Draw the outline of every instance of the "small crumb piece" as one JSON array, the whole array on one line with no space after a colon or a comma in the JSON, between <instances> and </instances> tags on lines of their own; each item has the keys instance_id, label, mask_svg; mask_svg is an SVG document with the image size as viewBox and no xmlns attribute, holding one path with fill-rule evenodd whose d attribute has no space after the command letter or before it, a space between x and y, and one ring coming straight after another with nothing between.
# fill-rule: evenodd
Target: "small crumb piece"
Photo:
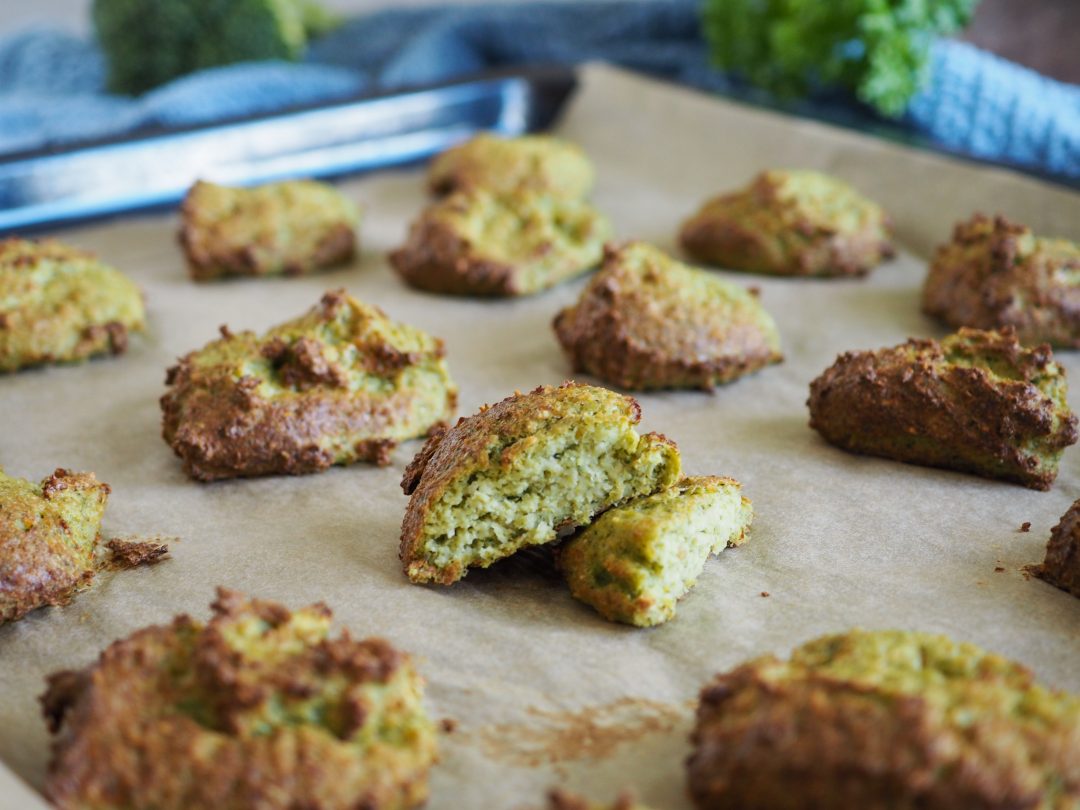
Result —
<instances>
[{"instance_id":1,"label":"small crumb piece","mask_svg":"<svg viewBox=\"0 0 1080 810\"><path fill-rule=\"evenodd\" d=\"M455 732L458 726L458 720L448 717L442 719L440 722L442 732L448 734Z\"/></svg>"},{"instance_id":2,"label":"small crumb piece","mask_svg":"<svg viewBox=\"0 0 1080 810\"><path fill-rule=\"evenodd\" d=\"M996 566L994 569L995 573L1002 573L1006 570L1004 567L1000 566Z\"/></svg>"},{"instance_id":3,"label":"small crumb piece","mask_svg":"<svg viewBox=\"0 0 1080 810\"><path fill-rule=\"evenodd\" d=\"M132 541L113 539L106 542L106 547L110 553L109 564L119 570L131 569L143 565L152 565L162 560L169 552L168 545L150 542Z\"/></svg>"},{"instance_id":4,"label":"small crumb piece","mask_svg":"<svg viewBox=\"0 0 1080 810\"><path fill-rule=\"evenodd\" d=\"M1030 521L1026 521L1021 524L1019 531L1025 533L1029 532L1032 525Z\"/></svg>"},{"instance_id":5,"label":"small crumb piece","mask_svg":"<svg viewBox=\"0 0 1080 810\"><path fill-rule=\"evenodd\" d=\"M761 597L766 598L770 597L770 593L767 591L761 591L760 594Z\"/></svg>"}]
</instances>

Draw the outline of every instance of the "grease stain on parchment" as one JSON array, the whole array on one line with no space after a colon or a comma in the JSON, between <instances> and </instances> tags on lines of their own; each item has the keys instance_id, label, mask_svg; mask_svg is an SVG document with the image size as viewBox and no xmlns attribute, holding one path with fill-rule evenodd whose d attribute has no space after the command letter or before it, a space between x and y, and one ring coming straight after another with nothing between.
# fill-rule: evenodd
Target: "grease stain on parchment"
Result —
<instances>
[{"instance_id":1,"label":"grease stain on parchment","mask_svg":"<svg viewBox=\"0 0 1080 810\"><path fill-rule=\"evenodd\" d=\"M525 709L533 722L499 724L480 727L469 733L463 742L475 744L489 757L522 767L535 767L584 760L601 760L610 757L620 748L654 734L670 733L688 716L685 708L644 698L625 697L611 703L589 706L573 711L555 711L531 707Z\"/></svg>"}]
</instances>

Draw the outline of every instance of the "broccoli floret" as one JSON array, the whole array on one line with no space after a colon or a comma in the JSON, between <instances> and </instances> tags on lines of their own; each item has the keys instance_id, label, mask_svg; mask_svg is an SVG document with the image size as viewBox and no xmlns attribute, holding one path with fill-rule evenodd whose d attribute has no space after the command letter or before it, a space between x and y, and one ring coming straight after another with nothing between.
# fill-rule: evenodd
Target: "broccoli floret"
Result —
<instances>
[{"instance_id":1,"label":"broccoli floret","mask_svg":"<svg viewBox=\"0 0 1080 810\"><path fill-rule=\"evenodd\" d=\"M107 60L109 89L117 93L138 94L198 69L242 61L272 59L296 60L304 53L309 36L324 33L336 24L336 19L313 0L94 0L92 15L97 36Z\"/></svg>"},{"instance_id":2,"label":"broccoli floret","mask_svg":"<svg viewBox=\"0 0 1080 810\"><path fill-rule=\"evenodd\" d=\"M814 86L837 85L853 90L859 99L886 115L898 116L927 78L929 50L934 37L959 31L968 24L978 0L703 0L703 27L715 65L741 74L754 83L780 96L801 95Z\"/></svg>"}]
</instances>

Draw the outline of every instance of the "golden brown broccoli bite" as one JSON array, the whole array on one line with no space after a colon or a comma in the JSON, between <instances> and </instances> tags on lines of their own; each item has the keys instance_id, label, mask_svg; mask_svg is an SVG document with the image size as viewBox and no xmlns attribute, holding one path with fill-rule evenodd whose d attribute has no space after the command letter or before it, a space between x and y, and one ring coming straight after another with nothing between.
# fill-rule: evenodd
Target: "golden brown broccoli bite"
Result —
<instances>
[{"instance_id":1,"label":"golden brown broccoli bite","mask_svg":"<svg viewBox=\"0 0 1080 810\"><path fill-rule=\"evenodd\" d=\"M484 133L437 156L430 165L428 175L429 188L433 194L442 195L461 190L483 188L497 193L523 190L566 200L582 199L588 195L593 185L594 171L589 159L577 145L556 137L541 135L505 137Z\"/></svg>"},{"instance_id":2,"label":"golden brown broccoli bite","mask_svg":"<svg viewBox=\"0 0 1080 810\"><path fill-rule=\"evenodd\" d=\"M179 236L192 278L202 281L231 276L302 275L349 262L357 253L356 231L360 216L357 206L332 186L316 181L289 181L248 188L235 188L199 181L189 191L181 207L181 228Z\"/></svg>"},{"instance_id":3,"label":"golden brown broccoli bite","mask_svg":"<svg viewBox=\"0 0 1080 810\"><path fill-rule=\"evenodd\" d=\"M1014 328L1021 342L1030 345L1046 342L1056 347L1080 348L1080 246L1065 239L1050 239L1035 236L1030 228L1012 222L1001 216L991 218L977 213L970 221L956 224L951 241L937 248L923 288L922 303L923 311L956 328L965 326L986 329Z\"/></svg>"},{"instance_id":4,"label":"golden brown broccoli bite","mask_svg":"<svg viewBox=\"0 0 1080 810\"><path fill-rule=\"evenodd\" d=\"M100 538L100 527L110 490L108 485L98 481L92 473L73 473L63 469L58 469L39 484L6 475L0 469L0 624L18 619L34 609L48 605L66 605L77 591L89 584L95 574L95 555Z\"/></svg>"},{"instance_id":5,"label":"golden brown broccoli bite","mask_svg":"<svg viewBox=\"0 0 1080 810\"><path fill-rule=\"evenodd\" d=\"M1036 575L1053 585L1080 598L1080 500L1076 500L1053 529L1047 545L1044 562L1040 565L1031 567Z\"/></svg>"},{"instance_id":6,"label":"golden brown broccoli bite","mask_svg":"<svg viewBox=\"0 0 1080 810\"><path fill-rule=\"evenodd\" d=\"M639 241L617 248L607 248L601 270L592 278L575 305L561 311L553 322L556 334L576 371L583 371L626 389L649 389L679 387L709 389L782 360L777 326L751 291L674 260L656 248Z\"/></svg>"},{"instance_id":7,"label":"golden brown broccoli bite","mask_svg":"<svg viewBox=\"0 0 1080 810\"><path fill-rule=\"evenodd\" d=\"M955 810L968 807L983 810L1070 810L1080 805L1080 698L1040 686L1027 668L969 644L957 643L943 636L893 630L872 632L858 630L818 639L795 650L787 662L768 655L717 676L703 689L692 739L695 750L688 761L690 795L700 810Z\"/></svg>"},{"instance_id":8,"label":"golden brown broccoli bite","mask_svg":"<svg viewBox=\"0 0 1080 810\"><path fill-rule=\"evenodd\" d=\"M436 757L436 734L422 704L422 681L409 658L382 639L354 640L346 633L330 636L331 613L322 603L293 612L278 604L219 589L211 620L205 624L182 614L167 625L148 627L112 644L87 669L54 673L41 702L50 728L56 734L45 792L58 808L185 810L189 808L292 810L302 807L324 810L405 810L422 804L428 796L427 774Z\"/></svg>"},{"instance_id":9,"label":"golden brown broccoli bite","mask_svg":"<svg viewBox=\"0 0 1080 810\"><path fill-rule=\"evenodd\" d=\"M880 456L910 463L952 469L1018 483L1036 489L1049 489L1056 476L1063 449L1077 441L1077 421L1067 403L1067 382L1048 345L1025 350L1010 329L1000 333L965 329L941 341L913 339L899 346L873 351L847 352L810 385L810 425L828 441L851 452Z\"/></svg>"},{"instance_id":10,"label":"golden brown broccoli bite","mask_svg":"<svg viewBox=\"0 0 1080 810\"><path fill-rule=\"evenodd\" d=\"M565 200L521 190L499 194L480 188L459 192L432 203L412 226L405 245L392 253L389 259L400 276L413 287L437 293L479 296L516 296L536 293L589 270L601 261L604 242L612 236L609 222L587 203L576 200Z\"/></svg>"},{"instance_id":11,"label":"golden brown broccoli bite","mask_svg":"<svg viewBox=\"0 0 1080 810\"><path fill-rule=\"evenodd\" d=\"M0 373L37 365L78 361L98 355L123 353L127 349L129 333L145 330L145 314L142 296L137 286L118 271L104 264L88 253L74 249L54 240L34 241L18 239L0 240Z\"/></svg>"},{"instance_id":12,"label":"golden brown broccoli bite","mask_svg":"<svg viewBox=\"0 0 1080 810\"><path fill-rule=\"evenodd\" d=\"M260 337L252 332L231 333L225 328L220 339L183 358L168 373L169 390L162 398L164 438L182 460L187 474L204 481L233 477L317 472L332 465L366 461L386 464L396 443L423 436L452 417L457 392L447 373L442 341L410 326L391 321L384 313L351 297L341 290L325 294L320 304L301 317L275 327Z\"/></svg>"},{"instance_id":13,"label":"golden brown broccoli bite","mask_svg":"<svg viewBox=\"0 0 1080 810\"><path fill-rule=\"evenodd\" d=\"M889 221L881 207L860 195L844 182L823 173L801 170L774 170L762 172L747 187L709 200L697 213L683 224L680 236L682 247L693 260L735 270L782 276L861 276L894 254Z\"/></svg>"}]
</instances>

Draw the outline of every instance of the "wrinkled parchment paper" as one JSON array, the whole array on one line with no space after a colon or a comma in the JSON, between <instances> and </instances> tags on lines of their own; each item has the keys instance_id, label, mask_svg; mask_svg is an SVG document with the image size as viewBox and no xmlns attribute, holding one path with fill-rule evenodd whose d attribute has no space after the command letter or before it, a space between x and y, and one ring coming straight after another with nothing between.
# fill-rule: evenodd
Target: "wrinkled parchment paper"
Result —
<instances>
[{"instance_id":1,"label":"wrinkled parchment paper","mask_svg":"<svg viewBox=\"0 0 1080 810\"><path fill-rule=\"evenodd\" d=\"M762 300L781 325L787 361L715 392L643 394L644 428L664 432L682 446L687 472L728 474L741 480L757 512L750 542L711 561L672 623L647 632L610 624L573 600L550 569L529 559L510 561L446 589L408 585L397 561L398 530L406 501L397 482L420 442L400 446L387 469L361 465L313 476L199 484L188 480L159 434L164 371L176 357L214 338L219 324L260 330L307 310L326 288L340 287L446 339L463 415L511 393L571 376L549 325L555 313L576 298L583 280L526 300L483 302L437 297L408 290L384 260L425 200L419 171L389 172L343 184L366 208L362 259L353 267L312 278L197 285L188 280L174 238L175 216L131 219L62 234L131 274L146 290L152 332L121 358L0 378L0 462L10 473L37 479L59 466L92 471L114 488L104 523L107 535L178 535L171 559L150 569L104 575L69 607L41 611L0 631L0 761L0 807L37 807L13 775L40 790L49 752L36 700L47 672L89 664L110 641L184 611L203 618L218 583L297 606L324 599L356 636L383 635L420 658L432 715L458 721L432 777L431 809L539 807L546 789L558 783L608 801L625 785L658 809L686 809L683 766L694 696L709 676L754 655L786 652L809 638L855 626L907 628L948 633L1027 662L1048 684L1080 691L1080 601L1022 574L1020 566L1041 560L1049 530L1080 491L1080 448L1067 450L1056 486L1047 494L958 474L849 455L825 444L807 425L807 384L843 350L893 345L910 335L941 336L946 332L918 312L918 293L930 249L974 210L1005 213L1046 234L1080 238L1080 196L1015 174L931 156L805 121L789 119L596 66L583 71L583 85L558 131L583 145L599 167L595 203L612 216L620 238L638 237L674 250L676 227L706 196L743 183L765 166L814 167L843 177L892 211L904 253L863 281L770 280L726 274L762 289ZM1064 353L1060 359L1079 382L1080 355ZM1070 400L1080 407L1080 382Z\"/></svg>"}]
</instances>

